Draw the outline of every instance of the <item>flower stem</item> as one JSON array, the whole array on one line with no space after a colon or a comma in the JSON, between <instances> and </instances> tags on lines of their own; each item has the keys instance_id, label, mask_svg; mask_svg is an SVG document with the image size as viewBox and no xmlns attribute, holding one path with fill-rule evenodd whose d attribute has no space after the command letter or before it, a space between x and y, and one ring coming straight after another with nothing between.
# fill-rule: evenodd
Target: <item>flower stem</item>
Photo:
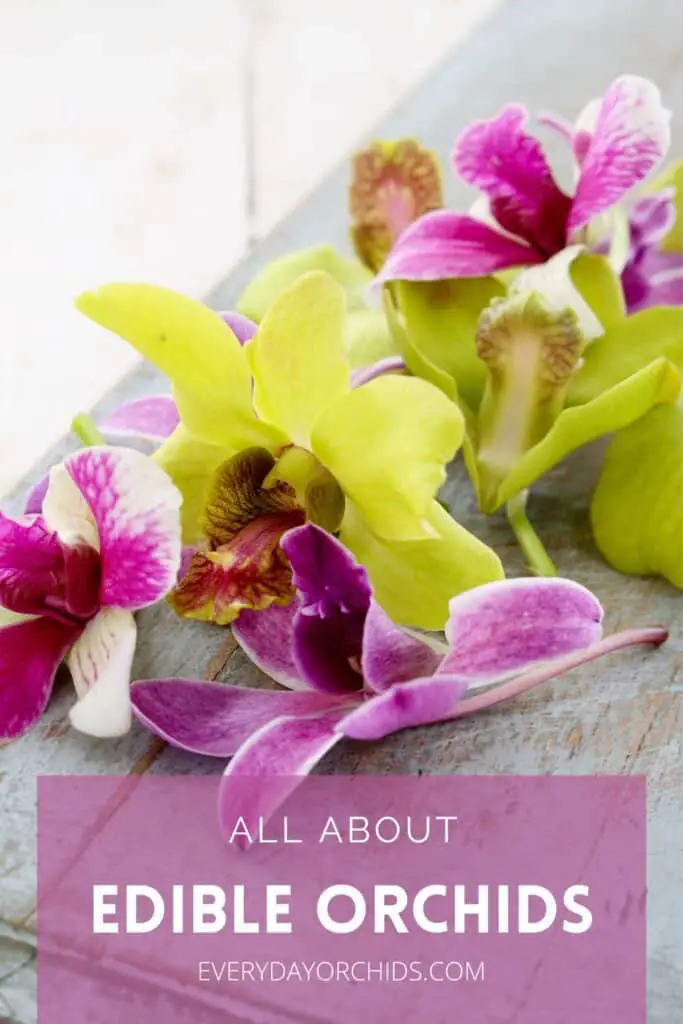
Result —
<instances>
[{"instance_id":1,"label":"flower stem","mask_svg":"<svg viewBox=\"0 0 683 1024\"><path fill-rule=\"evenodd\" d=\"M463 699L449 716L451 719L463 717L473 713L490 708L502 702L512 699L561 674L605 655L630 646L645 644L661 645L668 639L669 631L663 627L646 627L623 631L607 637L584 649L541 664L502 684L491 688L468 699Z\"/></svg>"},{"instance_id":2,"label":"flower stem","mask_svg":"<svg viewBox=\"0 0 683 1024\"><path fill-rule=\"evenodd\" d=\"M542 577L553 577L557 575L557 570L532 526L526 514L527 491L522 491L507 503L507 512L508 518L520 546L526 557L530 569L534 575Z\"/></svg>"},{"instance_id":3,"label":"flower stem","mask_svg":"<svg viewBox=\"0 0 683 1024\"><path fill-rule=\"evenodd\" d=\"M79 439L84 447L92 447L106 444L105 438L88 415L84 413L79 413L73 420L71 426L71 430Z\"/></svg>"}]
</instances>

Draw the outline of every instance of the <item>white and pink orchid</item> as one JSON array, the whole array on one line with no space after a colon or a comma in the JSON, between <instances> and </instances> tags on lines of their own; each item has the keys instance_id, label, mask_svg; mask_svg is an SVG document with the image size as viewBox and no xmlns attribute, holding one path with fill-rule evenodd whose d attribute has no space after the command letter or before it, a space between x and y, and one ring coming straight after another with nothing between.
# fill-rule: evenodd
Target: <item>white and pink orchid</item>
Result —
<instances>
[{"instance_id":1,"label":"white and pink orchid","mask_svg":"<svg viewBox=\"0 0 683 1024\"><path fill-rule=\"evenodd\" d=\"M38 510L16 521L0 514L0 605L20 618L0 630L0 740L15 739L34 725L48 705L58 667L66 659L78 698L69 715L74 728L96 737L122 736L131 727L130 676L136 641L135 611L159 601L176 582L181 552L179 510L182 497L165 473L142 453L124 448L94 447L77 452L52 469Z\"/></svg>"},{"instance_id":2,"label":"white and pink orchid","mask_svg":"<svg viewBox=\"0 0 683 1024\"><path fill-rule=\"evenodd\" d=\"M380 280L431 281L452 278L485 276L513 267L544 263L570 245L590 243L590 227L613 209L662 162L670 146L670 113L662 105L660 91L650 80L634 75L624 75L616 79L601 99L590 102L573 128L554 118L543 118L570 140L578 173L573 196L567 194L558 186L540 141L527 130L528 113L521 104L509 104L492 120L476 122L465 129L454 146L453 162L456 173L480 192L487 205L485 217L442 210L430 213L413 222L396 243L380 275Z\"/></svg>"},{"instance_id":3,"label":"white and pink orchid","mask_svg":"<svg viewBox=\"0 0 683 1024\"><path fill-rule=\"evenodd\" d=\"M256 689L198 681L166 679L137 682L131 690L135 716L158 736L186 751L230 760L220 789L219 818L225 824L241 814L252 823L271 814L332 747L345 738L372 742L409 727L449 721L492 706L601 655L635 643L661 643L667 638L665 629L632 630L602 640L602 607L587 589L567 579L518 579L486 584L451 600L445 645L402 630L391 621L376 602L366 572L337 540L310 523L287 532L281 542L293 570L298 597L288 606L241 614L233 627L234 636L255 664L289 690ZM232 781L244 775L255 779L248 806L242 806L244 789Z\"/></svg>"}]
</instances>

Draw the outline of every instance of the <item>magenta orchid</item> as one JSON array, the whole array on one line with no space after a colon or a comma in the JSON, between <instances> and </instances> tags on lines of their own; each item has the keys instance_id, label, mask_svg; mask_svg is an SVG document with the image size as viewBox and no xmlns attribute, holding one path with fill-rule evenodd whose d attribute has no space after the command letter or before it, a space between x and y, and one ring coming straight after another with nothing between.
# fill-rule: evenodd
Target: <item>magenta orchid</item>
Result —
<instances>
[{"instance_id":1,"label":"magenta orchid","mask_svg":"<svg viewBox=\"0 0 683 1024\"><path fill-rule=\"evenodd\" d=\"M37 722L48 704L59 664L66 660L79 699L70 712L71 724L80 731L96 737L113 737L127 732L131 723L129 684L137 631L133 612L160 600L175 583L180 559L180 494L165 473L143 454L124 448L94 447L77 452L52 469L39 511L15 521L0 514L0 605L18 619L0 630L0 739L11 740L23 734Z\"/></svg>"},{"instance_id":2,"label":"magenta orchid","mask_svg":"<svg viewBox=\"0 0 683 1024\"><path fill-rule=\"evenodd\" d=\"M670 113L663 107L659 90L651 81L631 74L618 77L600 100L590 102L569 134L578 173L574 196L567 195L556 182L540 142L526 128L528 113L521 104L507 105L495 118L470 125L456 141L452 160L457 174L480 191L488 203L485 218L446 211L431 212L413 223L398 240L380 275L380 280L430 281L453 278L486 276L508 268L544 263L570 245L597 242L604 233L604 224L597 238L591 238L591 226L611 211L662 162L670 146Z\"/></svg>"},{"instance_id":3,"label":"magenta orchid","mask_svg":"<svg viewBox=\"0 0 683 1024\"><path fill-rule=\"evenodd\" d=\"M234 636L255 664L290 691L255 689L189 680L154 680L134 683L132 697L135 716L158 736L186 751L230 760L220 791L219 816L223 825L241 814L250 821L270 815L320 759L343 738L375 741L406 728L451 720L493 705L612 650L637 642L661 643L667 636L663 629L633 631L602 640L602 609L597 599L583 587L566 579L518 579L486 584L452 599L445 629L447 645L398 629L375 601L366 572L337 540L311 523L288 532L281 542L293 569L298 596L289 606L242 613L233 627ZM247 806L237 806L243 790L231 781L244 775L258 779Z\"/></svg>"},{"instance_id":4,"label":"magenta orchid","mask_svg":"<svg viewBox=\"0 0 683 1024\"><path fill-rule=\"evenodd\" d=\"M676 223L676 212L673 189L663 189L639 200L634 206L629 219L630 238L628 255L621 277L627 309L630 314L652 306L672 306L683 305L683 253L663 249L662 244Z\"/></svg>"}]
</instances>

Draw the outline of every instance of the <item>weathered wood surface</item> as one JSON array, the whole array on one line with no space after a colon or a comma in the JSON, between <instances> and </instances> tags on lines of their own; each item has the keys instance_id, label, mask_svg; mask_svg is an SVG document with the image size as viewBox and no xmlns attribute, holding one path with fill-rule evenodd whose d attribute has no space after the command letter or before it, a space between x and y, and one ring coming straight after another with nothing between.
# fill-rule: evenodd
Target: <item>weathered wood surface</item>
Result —
<instances>
[{"instance_id":1,"label":"weathered wood surface","mask_svg":"<svg viewBox=\"0 0 683 1024\"><path fill-rule=\"evenodd\" d=\"M408 732L376 745L349 744L325 758L323 772L394 773L645 773L649 781L649 1023L670 1024L679 1017L683 995L683 620L681 595L661 581L624 579L604 565L591 542L586 507L595 473L596 453L582 453L557 469L536 491L530 506L561 572L591 587L607 606L607 630L642 624L664 624L672 629L671 641L661 651L631 651L578 671L507 707L467 721ZM674 137L683 138L683 51L678 0L553 0L513 0L380 126L382 136L417 133L446 159L455 133L471 118L489 115L510 98L572 117L581 101L599 93L613 77L626 69L656 78L674 112ZM163 748L139 728L119 742L101 743L68 731L65 714L72 699L68 684L61 688L40 728L20 742L0 750L0 1019L29 1024L36 1019L33 970L35 875L35 778L40 773L219 772L220 765ZM166 607L143 613L135 676L186 675L257 685L270 685L236 648L227 630L180 622ZM345 242L345 167L331 178L217 289L210 299L217 308L229 308L243 285L264 262L282 252L322 241ZM523 563L504 519L483 519L477 512L462 465L455 466L447 494L456 517L499 551L510 573L523 572ZM122 383L101 405L100 412L129 397L160 390L159 379L145 366ZM67 438L31 475L31 480L74 446ZM449 181L449 200L463 205L467 192ZM9 508L18 511L20 490Z\"/></svg>"}]
</instances>

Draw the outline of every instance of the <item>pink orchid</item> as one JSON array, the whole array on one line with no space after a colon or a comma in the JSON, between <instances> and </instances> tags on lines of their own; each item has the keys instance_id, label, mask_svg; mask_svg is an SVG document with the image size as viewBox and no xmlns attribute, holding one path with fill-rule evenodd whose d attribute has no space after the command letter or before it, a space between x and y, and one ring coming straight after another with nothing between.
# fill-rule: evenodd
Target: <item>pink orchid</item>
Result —
<instances>
[{"instance_id":1,"label":"pink orchid","mask_svg":"<svg viewBox=\"0 0 683 1024\"><path fill-rule=\"evenodd\" d=\"M670 113L662 106L660 91L651 81L631 74L618 77L600 100L594 101L582 112L575 129L560 129L571 138L578 176L573 197L566 194L556 182L540 142L525 129L528 115L523 105L507 105L493 120L472 123L456 141L453 156L455 170L464 180L479 190L488 202L488 220L443 210L425 215L406 229L390 254L379 278L383 281L398 280L429 281L461 277L486 276L511 267L544 263L573 243L586 243L590 224L611 210L664 159L670 145Z\"/></svg>"},{"instance_id":2,"label":"pink orchid","mask_svg":"<svg viewBox=\"0 0 683 1024\"><path fill-rule=\"evenodd\" d=\"M565 579L516 579L481 586L451 600L444 646L397 628L376 602L366 572L338 541L311 523L288 532L281 542L293 569L298 598L288 606L241 614L233 627L234 636L255 664L290 691L255 689L189 680L156 680L134 683L132 697L135 716L156 734L180 749L219 758L230 758L220 790L219 817L224 826L242 814L250 823L269 816L332 747L345 738L372 742L409 727L448 721L492 706L610 651L635 643L662 643L667 631L654 629L625 632L602 640L602 609L597 599L584 587ZM249 807L241 804L243 789L231 781L246 775L260 782L250 793Z\"/></svg>"},{"instance_id":3,"label":"pink orchid","mask_svg":"<svg viewBox=\"0 0 683 1024\"><path fill-rule=\"evenodd\" d=\"M69 714L74 728L97 737L119 736L128 731L131 723L129 683L137 632L133 612L159 601L175 583L180 559L180 494L163 471L142 453L124 448L93 447L79 451L51 470L39 514L26 515L18 522L0 514L0 606L22 618L0 630L0 739L15 739L37 723L49 701L59 664L66 660L79 699Z\"/></svg>"}]
</instances>

